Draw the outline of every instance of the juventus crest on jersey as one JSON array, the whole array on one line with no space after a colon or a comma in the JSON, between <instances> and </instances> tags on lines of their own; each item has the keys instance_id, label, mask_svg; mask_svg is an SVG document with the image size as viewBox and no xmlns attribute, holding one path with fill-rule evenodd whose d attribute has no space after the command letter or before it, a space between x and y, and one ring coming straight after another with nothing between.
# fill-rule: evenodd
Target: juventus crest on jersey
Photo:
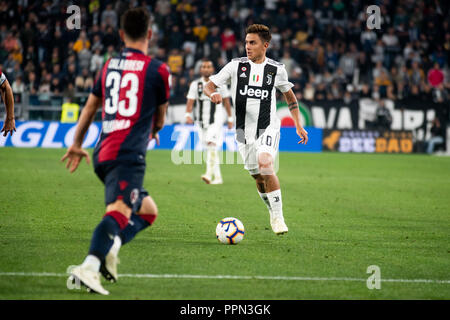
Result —
<instances>
[{"instance_id":1,"label":"juventus crest on jersey","mask_svg":"<svg viewBox=\"0 0 450 320\"><path fill-rule=\"evenodd\" d=\"M252 143L270 126L276 128L280 128L280 121L276 115L276 88L284 93L293 87L293 84L289 82L286 70L284 65L266 57L262 64L255 64L246 57L234 59L230 62L217 74L209 78L218 88L231 80L231 87L232 97L235 104L236 120L236 138L238 142L245 143Z\"/></svg>"},{"instance_id":2,"label":"juventus crest on jersey","mask_svg":"<svg viewBox=\"0 0 450 320\"><path fill-rule=\"evenodd\" d=\"M189 99L195 100L195 107L194 114L195 119L199 124L203 128L207 128L214 123L221 125L223 124L223 111L222 104L217 105L211 102L210 98L204 94L204 88L207 82L203 77L193 81L190 85L189 91L187 97ZM219 87L218 90L224 99L230 96L230 94L225 84L224 86Z\"/></svg>"}]
</instances>

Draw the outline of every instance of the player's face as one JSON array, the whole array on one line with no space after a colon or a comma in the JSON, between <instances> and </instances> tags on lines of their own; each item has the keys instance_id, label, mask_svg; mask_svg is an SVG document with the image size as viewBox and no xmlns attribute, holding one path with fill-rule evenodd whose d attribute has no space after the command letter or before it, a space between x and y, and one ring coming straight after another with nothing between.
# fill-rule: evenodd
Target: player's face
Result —
<instances>
[{"instance_id":1,"label":"player's face","mask_svg":"<svg viewBox=\"0 0 450 320\"><path fill-rule=\"evenodd\" d=\"M214 70L214 68L212 62L208 61L202 63L200 68L200 72L203 77L208 77L208 78L213 74Z\"/></svg>"},{"instance_id":2,"label":"player's face","mask_svg":"<svg viewBox=\"0 0 450 320\"><path fill-rule=\"evenodd\" d=\"M258 34L254 33L250 33L246 35L245 44L245 45L247 56L250 60L255 61L256 61L264 57L265 55L266 50L268 46L268 43L263 41L259 36Z\"/></svg>"}]
</instances>

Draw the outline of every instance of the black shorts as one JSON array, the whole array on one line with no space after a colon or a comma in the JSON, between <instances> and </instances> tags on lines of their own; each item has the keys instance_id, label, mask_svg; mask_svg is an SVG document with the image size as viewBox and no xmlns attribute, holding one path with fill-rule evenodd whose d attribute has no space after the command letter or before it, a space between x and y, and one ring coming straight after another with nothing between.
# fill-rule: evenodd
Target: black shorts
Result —
<instances>
[{"instance_id":1,"label":"black shorts","mask_svg":"<svg viewBox=\"0 0 450 320\"><path fill-rule=\"evenodd\" d=\"M97 164L95 167L95 172L99 178L105 185L105 205L112 203L119 199L123 200L126 205L132 209L134 213L138 212L141 206L143 198L148 197L148 193L143 187L143 183L145 172L145 165L139 164L128 164L121 163L117 164Z\"/></svg>"}]
</instances>

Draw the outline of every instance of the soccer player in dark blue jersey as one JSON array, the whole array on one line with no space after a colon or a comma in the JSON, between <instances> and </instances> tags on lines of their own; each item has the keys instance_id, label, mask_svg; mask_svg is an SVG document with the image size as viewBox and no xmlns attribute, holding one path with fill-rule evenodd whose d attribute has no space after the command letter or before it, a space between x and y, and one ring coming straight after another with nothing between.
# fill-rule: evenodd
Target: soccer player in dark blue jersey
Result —
<instances>
[{"instance_id":1,"label":"soccer player in dark blue jersey","mask_svg":"<svg viewBox=\"0 0 450 320\"><path fill-rule=\"evenodd\" d=\"M71 172L75 171L83 157L90 164L89 154L82 147L82 141L99 108L102 107L102 131L94 151L94 171L105 186L105 195L106 213L94 231L88 255L82 265L71 267L69 281L81 283L92 291L102 294L110 294L101 286L100 273L110 281L117 281L118 253L120 246L132 240L137 233L153 223L157 215L156 204L143 187L145 168L145 157L149 139L154 138L159 145L158 131L162 129L169 96L169 72L167 66L161 62L146 55L149 41L151 37L150 18L148 11L143 8L135 8L126 11L121 18L120 35L125 44L125 49L116 57L110 58L103 67L79 119L73 143L61 160L68 160L66 166Z\"/></svg>"}]
</instances>

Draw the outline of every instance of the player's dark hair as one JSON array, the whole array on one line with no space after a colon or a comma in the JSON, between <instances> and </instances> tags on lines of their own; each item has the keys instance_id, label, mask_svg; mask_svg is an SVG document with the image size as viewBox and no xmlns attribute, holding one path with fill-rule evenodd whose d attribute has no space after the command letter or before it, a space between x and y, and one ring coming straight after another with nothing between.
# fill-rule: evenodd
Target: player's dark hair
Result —
<instances>
[{"instance_id":1,"label":"player's dark hair","mask_svg":"<svg viewBox=\"0 0 450 320\"><path fill-rule=\"evenodd\" d=\"M246 34L253 33L259 34L258 35L263 42L270 42L271 40L271 35L270 30L267 26L260 24L253 24L246 28Z\"/></svg>"},{"instance_id":2,"label":"player's dark hair","mask_svg":"<svg viewBox=\"0 0 450 320\"><path fill-rule=\"evenodd\" d=\"M138 40L146 37L148 33L148 30L150 26L150 15L148 11L145 7L137 7L139 8L128 9L121 17L120 25L122 30L123 29L127 37L133 40Z\"/></svg>"},{"instance_id":3,"label":"player's dark hair","mask_svg":"<svg viewBox=\"0 0 450 320\"><path fill-rule=\"evenodd\" d=\"M206 62L209 62L214 65L213 61L209 58L205 57L203 58L202 59L202 64Z\"/></svg>"}]
</instances>

